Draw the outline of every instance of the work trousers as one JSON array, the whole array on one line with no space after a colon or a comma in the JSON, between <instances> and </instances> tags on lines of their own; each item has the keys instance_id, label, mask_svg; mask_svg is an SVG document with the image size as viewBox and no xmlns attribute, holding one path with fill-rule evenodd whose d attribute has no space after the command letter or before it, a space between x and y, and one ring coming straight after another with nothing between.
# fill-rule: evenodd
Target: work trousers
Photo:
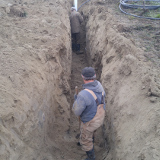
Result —
<instances>
[{"instance_id":1,"label":"work trousers","mask_svg":"<svg viewBox=\"0 0 160 160\"><path fill-rule=\"evenodd\" d=\"M72 44L77 44L78 41L80 37L80 33L72 33Z\"/></svg>"},{"instance_id":2,"label":"work trousers","mask_svg":"<svg viewBox=\"0 0 160 160\"><path fill-rule=\"evenodd\" d=\"M105 111L103 107L103 104L100 104L97 108L97 112L94 118L90 121L85 123L81 122L80 131L80 143L82 147L82 150L87 151L89 151L93 149L93 133L103 124L105 116Z\"/></svg>"}]
</instances>

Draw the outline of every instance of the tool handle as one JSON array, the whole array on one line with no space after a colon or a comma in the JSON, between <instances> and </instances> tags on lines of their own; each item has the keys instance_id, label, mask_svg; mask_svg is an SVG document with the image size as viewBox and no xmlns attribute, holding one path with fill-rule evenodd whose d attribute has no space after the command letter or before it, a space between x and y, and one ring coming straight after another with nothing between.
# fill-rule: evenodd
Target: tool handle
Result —
<instances>
[{"instance_id":1,"label":"tool handle","mask_svg":"<svg viewBox=\"0 0 160 160\"><path fill-rule=\"evenodd\" d=\"M75 86L75 94L78 95L78 88L79 87Z\"/></svg>"}]
</instances>

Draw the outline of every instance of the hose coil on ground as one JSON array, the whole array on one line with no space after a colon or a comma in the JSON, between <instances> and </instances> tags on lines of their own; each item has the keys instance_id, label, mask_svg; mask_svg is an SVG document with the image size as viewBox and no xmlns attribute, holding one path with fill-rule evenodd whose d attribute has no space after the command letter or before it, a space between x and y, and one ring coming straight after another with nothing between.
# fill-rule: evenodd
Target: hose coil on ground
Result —
<instances>
[{"instance_id":1,"label":"hose coil on ground","mask_svg":"<svg viewBox=\"0 0 160 160\"><path fill-rule=\"evenodd\" d=\"M136 9L140 8L141 9L151 10L160 8L160 5L137 5L136 3L136 5L128 3L126 2L138 2L143 0L120 0L119 9L124 13L128 15L129 15L140 18L149 19L156 20L160 20L160 18L156 18L148 17L140 16L126 12L122 9L122 6L126 8L131 8ZM146 0L144 1L151 2L160 2L160 0Z\"/></svg>"},{"instance_id":2,"label":"hose coil on ground","mask_svg":"<svg viewBox=\"0 0 160 160\"><path fill-rule=\"evenodd\" d=\"M119 8L121 11L122 12L128 15L140 18L155 20L160 20L160 18L156 18L148 17L140 16L126 12L122 9L122 6L126 8L131 8L136 9L140 8L141 9L152 10L160 8L160 5L135 5L127 3L128 2L138 2L143 0L120 0ZM150 2L160 2L160 0L145 0L143 1ZM78 10L84 5L91 0L88 0L84 2L78 9Z\"/></svg>"}]
</instances>

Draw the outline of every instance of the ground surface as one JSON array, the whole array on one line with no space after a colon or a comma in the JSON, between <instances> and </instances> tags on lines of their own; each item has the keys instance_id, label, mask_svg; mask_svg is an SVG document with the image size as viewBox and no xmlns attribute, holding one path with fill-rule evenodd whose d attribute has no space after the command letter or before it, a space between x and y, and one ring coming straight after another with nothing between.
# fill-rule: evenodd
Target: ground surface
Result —
<instances>
[{"instance_id":1,"label":"ground surface","mask_svg":"<svg viewBox=\"0 0 160 160\"><path fill-rule=\"evenodd\" d=\"M159 143L159 124L160 120L159 117L160 95L159 54L159 50L156 46L160 43L154 40L155 35L159 32L159 21L153 21L131 18L123 14L119 11L117 1L106 1L98 0L96 1L90 1L88 6L84 6L82 10L85 16L86 22L86 52L90 55L91 63L97 70L102 68L101 81L107 94L107 105L105 125L106 140L108 141L110 148L109 154L106 157L107 160L114 159L120 159L124 160L133 159L143 159L147 160L154 159L159 159L160 155L159 152L160 148ZM149 45L152 47L151 51L147 53L146 49ZM155 29L153 30L149 30L148 23ZM129 29L129 32L126 32L125 28ZM145 35L149 35L147 39ZM153 58L148 58L149 55ZM140 27L139 30L135 29Z\"/></svg>"},{"instance_id":2,"label":"ground surface","mask_svg":"<svg viewBox=\"0 0 160 160\"><path fill-rule=\"evenodd\" d=\"M96 69L98 78L102 81L107 97L107 108L105 124L103 130L100 127L95 140L95 148L97 160L108 159L133 160L159 160L160 154L159 139L160 133L159 118L160 112L159 108L160 104L160 80L159 69L160 65L159 30L160 22L133 18L125 15L120 12L118 8L118 0L114 1L109 1L97 0L84 6L80 10L84 17L84 21L81 34L81 38L82 54L77 54L71 51L71 44L69 18L70 5L69 1L60 0L50 1L23 1L24 6L19 5L10 11L7 4L14 1L0 1L0 18L1 22L0 31L0 159L5 160L54 160L82 160L86 157L85 152L81 151L80 147L75 144L78 142L77 135L79 132L79 122L71 110L76 85L81 90L82 79L81 78L81 72L82 68L92 65ZM26 17L21 17L22 13L26 13Z\"/></svg>"},{"instance_id":3,"label":"ground surface","mask_svg":"<svg viewBox=\"0 0 160 160\"><path fill-rule=\"evenodd\" d=\"M150 20L141 18L137 18L123 13L119 10L118 2L120 1L116 0L113 2L107 2L107 8L112 9L112 13L115 19L117 24L115 27L118 31L120 33L127 38L134 42L135 46L144 50L144 56L145 56L147 61L149 61L154 62L152 63L156 65L156 67L160 67L160 45L159 47L160 39L160 20ZM135 12L135 14L139 15L140 14ZM154 13L154 10L151 11Z\"/></svg>"},{"instance_id":4,"label":"ground surface","mask_svg":"<svg viewBox=\"0 0 160 160\"><path fill-rule=\"evenodd\" d=\"M17 1L17 4L13 1L0 1L0 19L1 23L0 30L0 159L7 160L11 159L14 160L42 160L63 159L63 153L67 146L67 141L64 149L61 149L65 135L69 128L70 108L70 104L67 99L67 95L70 95L69 77L71 70L71 64L72 54L70 46L70 29L69 16L68 16L70 5L68 2L60 1L50 1L44 2L43 1ZM21 17L19 13L23 13L23 7L27 16ZM11 10L9 3L16 4Z\"/></svg>"}]
</instances>

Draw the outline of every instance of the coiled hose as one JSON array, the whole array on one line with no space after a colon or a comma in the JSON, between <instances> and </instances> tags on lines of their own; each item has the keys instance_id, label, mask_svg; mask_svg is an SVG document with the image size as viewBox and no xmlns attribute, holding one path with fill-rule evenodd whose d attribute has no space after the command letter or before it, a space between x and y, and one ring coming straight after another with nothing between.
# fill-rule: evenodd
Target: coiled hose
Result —
<instances>
[{"instance_id":1,"label":"coiled hose","mask_svg":"<svg viewBox=\"0 0 160 160\"><path fill-rule=\"evenodd\" d=\"M137 2L141 0L120 0L120 2L119 9L124 13L128 15L134 16L135 17L147 19L156 20L160 20L160 18L154 18L150 17L138 16L137 15L126 12L122 9L122 5L124 7L138 9L136 8L140 8L145 9L143 8L147 9L151 9L149 10L153 9L157 9L160 8L160 5L144 5L146 6L142 5L135 5L127 3L126 2L132 1L133 3L133 1ZM160 0L145 0L145 1L160 2Z\"/></svg>"}]
</instances>

